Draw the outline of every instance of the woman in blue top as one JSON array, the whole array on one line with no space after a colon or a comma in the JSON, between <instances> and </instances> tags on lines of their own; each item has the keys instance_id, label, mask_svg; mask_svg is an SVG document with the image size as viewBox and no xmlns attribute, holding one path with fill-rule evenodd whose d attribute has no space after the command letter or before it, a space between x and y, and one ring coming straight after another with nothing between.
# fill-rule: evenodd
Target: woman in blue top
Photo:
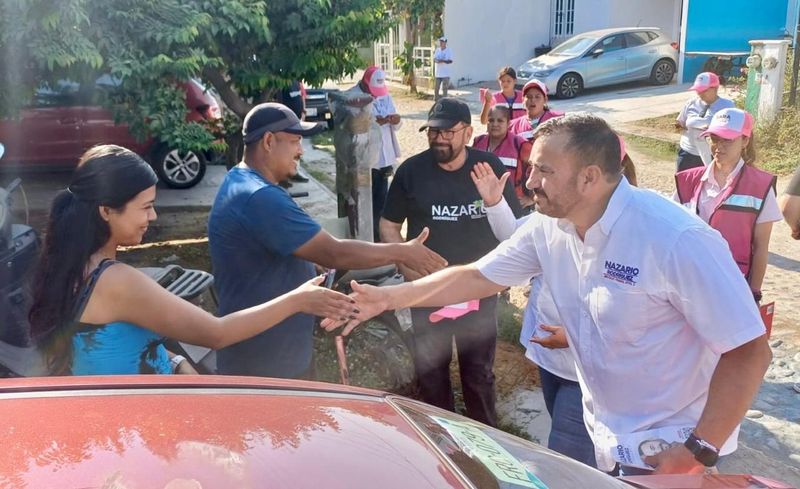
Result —
<instances>
[{"instance_id":1,"label":"woman in blue top","mask_svg":"<svg viewBox=\"0 0 800 489\"><path fill-rule=\"evenodd\" d=\"M59 375L85 375L159 373L195 373L187 362L173 364L163 344L165 337L218 349L254 336L290 316L302 312L328 317L343 317L355 314L352 301L344 295L318 286L321 276L266 303L219 318L168 292L148 276L134 268L115 261L118 247L139 244L150 222L156 218L154 207L157 177L150 166L136 154L120 146L102 145L88 150L82 157L68 187L57 194L52 204L41 258L34 282L34 302L30 312L31 332L39 344L53 373Z\"/></svg>"}]
</instances>

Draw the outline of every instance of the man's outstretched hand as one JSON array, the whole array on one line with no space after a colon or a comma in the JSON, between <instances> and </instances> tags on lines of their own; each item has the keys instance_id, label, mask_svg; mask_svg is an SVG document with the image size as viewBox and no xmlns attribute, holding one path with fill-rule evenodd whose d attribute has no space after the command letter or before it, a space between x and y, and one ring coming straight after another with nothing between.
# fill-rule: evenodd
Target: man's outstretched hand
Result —
<instances>
[{"instance_id":1,"label":"man's outstretched hand","mask_svg":"<svg viewBox=\"0 0 800 489\"><path fill-rule=\"evenodd\" d=\"M343 320L339 319L326 318L319 325L329 332L333 331L338 328L344 328L340 334L346 336L359 324L377 315L386 310L389 306L389 295L385 288L377 287L370 285L360 284L355 281L351 281L352 292L349 296L356 301L355 307L356 309L355 314Z\"/></svg>"},{"instance_id":2,"label":"man's outstretched hand","mask_svg":"<svg viewBox=\"0 0 800 489\"><path fill-rule=\"evenodd\" d=\"M444 268L447 266L447 261L440 255L424 245L430 232L426 226L419 235L405 243L403 245L407 247L407 258L398 264L399 269L407 281L410 281L428 275Z\"/></svg>"}]
</instances>

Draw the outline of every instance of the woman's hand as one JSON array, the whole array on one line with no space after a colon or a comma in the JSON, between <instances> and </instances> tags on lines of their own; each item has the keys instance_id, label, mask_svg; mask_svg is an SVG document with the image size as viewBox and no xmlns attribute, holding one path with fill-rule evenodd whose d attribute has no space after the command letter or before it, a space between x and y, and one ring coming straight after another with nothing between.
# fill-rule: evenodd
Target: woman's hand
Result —
<instances>
[{"instance_id":1,"label":"woman's hand","mask_svg":"<svg viewBox=\"0 0 800 489\"><path fill-rule=\"evenodd\" d=\"M476 188L481 196L486 207L492 207L498 204L503 197L503 190L510 175L509 171L505 173L498 179L490 165L484 162L480 162L475 165L471 172L471 176Z\"/></svg>"},{"instance_id":2,"label":"woman's hand","mask_svg":"<svg viewBox=\"0 0 800 489\"><path fill-rule=\"evenodd\" d=\"M484 93L484 103L490 104L492 100L492 94L491 90L487 89L486 89Z\"/></svg>"},{"instance_id":3,"label":"woman's hand","mask_svg":"<svg viewBox=\"0 0 800 489\"><path fill-rule=\"evenodd\" d=\"M319 286L323 281L326 276L322 275L316 277L297 288L294 292L300 300L299 307L300 312L333 319L342 320L348 319L355 316L359 312L355 306L355 301L344 294Z\"/></svg>"},{"instance_id":4,"label":"woman's hand","mask_svg":"<svg viewBox=\"0 0 800 489\"><path fill-rule=\"evenodd\" d=\"M352 290L351 297L356 300L357 307L360 309L355 315L345 320L334 320L329 318L322 321L320 326L330 332L342 327L341 335L346 336L359 324L379 314L387 309L389 305L389 297L387 289L370 285L358 283L352 280L351 285Z\"/></svg>"}]
</instances>

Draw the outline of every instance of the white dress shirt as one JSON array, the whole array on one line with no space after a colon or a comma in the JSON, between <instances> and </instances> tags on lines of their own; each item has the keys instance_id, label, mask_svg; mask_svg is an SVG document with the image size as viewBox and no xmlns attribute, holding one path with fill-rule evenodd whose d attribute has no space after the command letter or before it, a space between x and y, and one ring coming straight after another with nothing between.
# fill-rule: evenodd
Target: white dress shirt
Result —
<instances>
[{"instance_id":1,"label":"white dress shirt","mask_svg":"<svg viewBox=\"0 0 800 489\"><path fill-rule=\"evenodd\" d=\"M546 337L552 334L541 329L540 325L563 325L548 286L539 275L531 281L531 289L523 317L523 322L520 333L519 341L526 351L526 357L540 367L564 379L577 382L577 376L574 356L571 348L564 348L548 349L536 343L530 341L533 336ZM517 228L521 226L529 219L530 215L521 218L517 220L504 197L494 206L485 208L491 229L498 240L503 241L509 238Z\"/></svg>"},{"instance_id":2,"label":"white dress shirt","mask_svg":"<svg viewBox=\"0 0 800 489\"><path fill-rule=\"evenodd\" d=\"M577 361L578 377L584 396L584 419L595 445L598 468L612 470L617 437L663 427L695 427L704 408L712 375L721 355L766 333L748 286L720 234L673 202L651 191L631 187L623 177L601 218L580 239L570 221L535 214L506 241L476 263L483 276L500 285L516 285L541 272L549 287ZM738 427L720 450L722 455L735 451Z\"/></svg>"}]
</instances>

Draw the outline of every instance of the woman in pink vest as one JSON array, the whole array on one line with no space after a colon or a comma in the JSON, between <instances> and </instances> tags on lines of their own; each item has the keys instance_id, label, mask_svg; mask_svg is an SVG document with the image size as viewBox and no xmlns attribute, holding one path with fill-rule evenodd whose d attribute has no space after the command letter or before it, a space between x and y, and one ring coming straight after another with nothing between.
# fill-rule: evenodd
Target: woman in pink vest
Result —
<instances>
[{"instance_id":1,"label":"woman in pink vest","mask_svg":"<svg viewBox=\"0 0 800 489\"><path fill-rule=\"evenodd\" d=\"M541 81L533 79L525 84L522 91L525 103L526 111L526 115L512 119L509 129L509 131L522 137L528 141L532 140L534 131L538 125L552 118L562 116L563 113L550 110L548 103L547 88Z\"/></svg>"},{"instance_id":2,"label":"woman in pink vest","mask_svg":"<svg viewBox=\"0 0 800 489\"><path fill-rule=\"evenodd\" d=\"M676 173L677 200L697 213L699 217L721 233L728 242L734 258L748 282L757 302L761 301L761 288L767 265L769 242L773 223L781 219L775 191L776 176L755 168L755 145L753 137L753 117L748 113L739 109L727 108L714 114L708 129L700 135L707 138L711 150L713 161L709 166L690 169Z\"/></svg>"},{"instance_id":3,"label":"woman in pink vest","mask_svg":"<svg viewBox=\"0 0 800 489\"><path fill-rule=\"evenodd\" d=\"M515 191L523 209L530 207L533 203L530 192L525 186L530 167L527 163L531 152L531 143L520 137L509 132L509 111L507 107L496 105L489 110L487 133L476 137L473 141L472 148L494 153L509 171Z\"/></svg>"},{"instance_id":4,"label":"woman in pink vest","mask_svg":"<svg viewBox=\"0 0 800 489\"><path fill-rule=\"evenodd\" d=\"M501 69L498 74L498 81L501 91L492 94L490 90L487 89L484 94L482 111L480 117L481 124L487 124L490 109L495 106L502 106L508 108L511 112L511 119L523 116L526 112L523 96L523 92L515 89L515 86L517 78L515 70L508 66Z\"/></svg>"}]
</instances>

